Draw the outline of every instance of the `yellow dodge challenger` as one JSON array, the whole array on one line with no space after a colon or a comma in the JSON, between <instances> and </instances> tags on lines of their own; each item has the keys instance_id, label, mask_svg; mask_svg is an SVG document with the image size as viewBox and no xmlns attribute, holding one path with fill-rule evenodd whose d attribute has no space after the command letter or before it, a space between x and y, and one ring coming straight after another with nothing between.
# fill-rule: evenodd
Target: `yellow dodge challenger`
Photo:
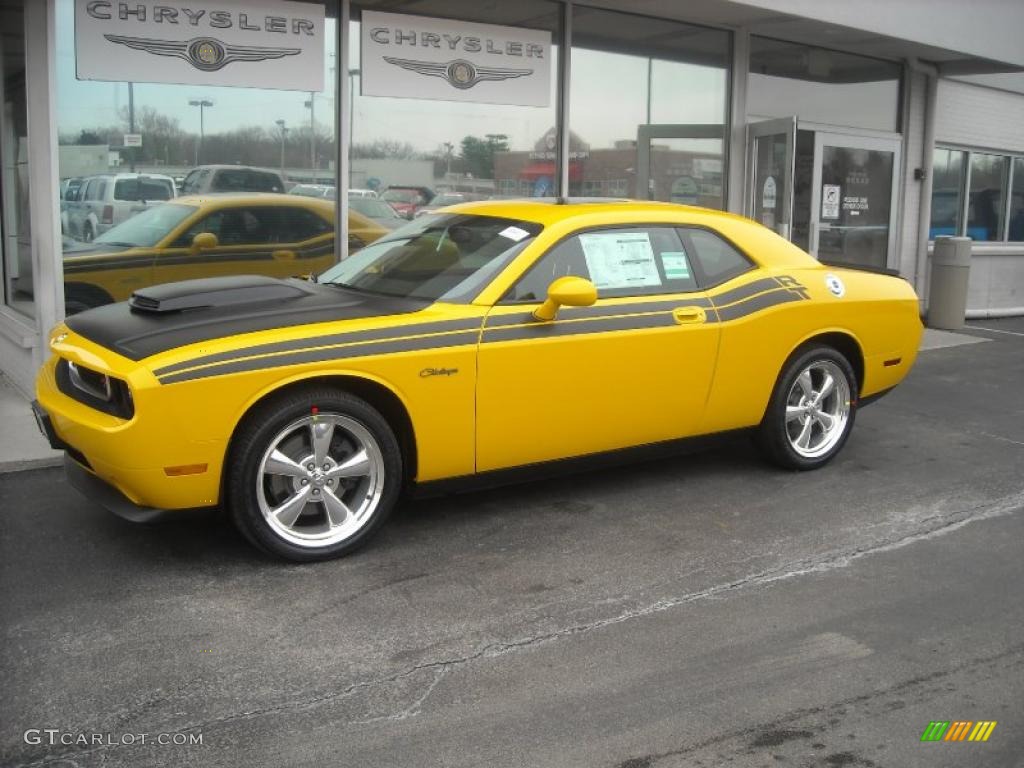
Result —
<instances>
[{"instance_id":1,"label":"yellow dodge challenger","mask_svg":"<svg viewBox=\"0 0 1024 768\"><path fill-rule=\"evenodd\" d=\"M169 510L223 505L250 542L281 557L303 562L340 556L365 543L381 525L404 489L502 477L548 462L591 459L622 449L673 445L681 439L741 429L752 430L767 457L782 467L807 471L833 459L850 434L857 408L898 385L913 364L922 332L916 295L908 283L895 276L827 267L757 223L735 215L666 203L493 201L458 205L412 221L310 280L246 276L192 280L136 290L130 300L78 314L56 328L49 341L53 355L38 374L36 417L53 445L66 450L68 478L84 493L127 518L145 520Z\"/></svg>"},{"instance_id":2,"label":"yellow dodge challenger","mask_svg":"<svg viewBox=\"0 0 1024 768\"><path fill-rule=\"evenodd\" d=\"M137 214L92 240L64 250L65 300L67 315L128 298L134 290L158 283L247 272L279 277L322 272L335 263L333 202L289 195L244 193L236 194L178 197ZM389 231L353 210L349 215L350 249L359 248Z\"/></svg>"}]
</instances>

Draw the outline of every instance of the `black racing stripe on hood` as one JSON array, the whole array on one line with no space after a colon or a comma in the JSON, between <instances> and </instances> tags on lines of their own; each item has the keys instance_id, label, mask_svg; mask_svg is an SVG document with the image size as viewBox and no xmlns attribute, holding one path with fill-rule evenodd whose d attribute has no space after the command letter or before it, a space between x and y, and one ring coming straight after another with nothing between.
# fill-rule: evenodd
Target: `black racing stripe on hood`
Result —
<instances>
[{"instance_id":1,"label":"black racing stripe on hood","mask_svg":"<svg viewBox=\"0 0 1024 768\"><path fill-rule=\"evenodd\" d=\"M190 344L247 333L301 325L389 315L403 315L419 311L431 305L431 300L389 297L353 291L337 287L299 281L307 289L297 298L215 307L207 307L178 312L151 313L132 310L127 301L103 306L67 318L66 323L70 329L88 340L133 360L137 360Z\"/></svg>"}]
</instances>

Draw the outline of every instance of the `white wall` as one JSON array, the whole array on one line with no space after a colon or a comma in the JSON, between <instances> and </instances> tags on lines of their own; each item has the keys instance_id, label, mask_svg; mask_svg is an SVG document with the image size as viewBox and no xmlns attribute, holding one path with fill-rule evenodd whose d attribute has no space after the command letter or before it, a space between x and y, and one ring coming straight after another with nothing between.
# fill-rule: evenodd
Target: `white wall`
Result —
<instances>
[{"instance_id":1,"label":"white wall","mask_svg":"<svg viewBox=\"0 0 1024 768\"><path fill-rule=\"evenodd\" d=\"M990 88L949 79L943 79L939 81L938 106L936 117L936 144L950 143L982 148L1024 153L1024 94Z\"/></svg>"}]
</instances>

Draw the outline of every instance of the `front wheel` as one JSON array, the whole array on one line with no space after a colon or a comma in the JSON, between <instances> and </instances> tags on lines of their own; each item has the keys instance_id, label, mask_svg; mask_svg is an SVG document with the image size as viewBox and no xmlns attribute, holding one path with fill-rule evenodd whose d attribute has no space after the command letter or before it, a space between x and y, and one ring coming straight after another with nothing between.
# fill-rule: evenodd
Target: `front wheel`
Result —
<instances>
[{"instance_id":1,"label":"front wheel","mask_svg":"<svg viewBox=\"0 0 1024 768\"><path fill-rule=\"evenodd\" d=\"M857 393L857 380L849 361L835 349L825 346L816 346L797 353L788 361L779 378L758 432L758 442L769 459L782 467L797 470L810 470L823 466L837 454L848 438L854 422Z\"/></svg>"},{"instance_id":2,"label":"front wheel","mask_svg":"<svg viewBox=\"0 0 1024 768\"><path fill-rule=\"evenodd\" d=\"M367 402L343 392L319 389L300 390L269 401L249 415L236 437L227 470L228 506L236 526L253 544L280 557L299 562L325 560L347 554L366 542L379 528L395 504L402 482L402 460L397 440L386 420Z\"/></svg>"}]
</instances>

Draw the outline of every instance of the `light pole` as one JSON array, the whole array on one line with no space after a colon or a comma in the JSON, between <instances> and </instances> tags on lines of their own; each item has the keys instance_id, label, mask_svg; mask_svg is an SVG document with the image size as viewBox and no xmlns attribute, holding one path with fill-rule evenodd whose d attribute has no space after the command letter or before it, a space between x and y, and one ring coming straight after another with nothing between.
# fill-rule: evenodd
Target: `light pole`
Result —
<instances>
[{"instance_id":1,"label":"light pole","mask_svg":"<svg viewBox=\"0 0 1024 768\"><path fill-rule=\"evenodd\" d=\"M202 145L204 141L204 108L214 106L213 101L206 99L193 99L188 101L190 106L198 106L200 111L200 138L199 142L196 146L194 164L198 166L201 152Z\"/></svg>"},{"instance_id":2,"label":"light pole","mask_svg":"<svg viewBox=\"0 0 1024 768\"><path fill-rule=\"evenodd\" d=\"M355 92L354 87L354 76L358 76L361 74L361 70L357 68L355 69L348 69L348 75L350 80L349 89L350 100L349 117L349 138L350 146L354 143L353 126L354 102L354 96Z\"/></svg>"},{"instance_id":3,"label":"light pole","mask_svg":"<svg viewBox=\"0 0 1024 768\"><path fill-rule=\"evenodd\" d=\"M451 175L451 159L454 146L451 142L444 142L443 146L445 150L446 164L446 181L448 181Z\"/></svg>"},{"instance_id":4,"label":"light pole","mask_svg":"<svg viewBox=\"0 0 1024 768\"><path fill-rule=\"evenodd\" d=\"M285 173L285 140L288 129L286 126L286 121L283 119L279 119L275 121L280 130L281 138L281 148L280 171L283 180Z\"/></svg>"},{"instance_id":5,"label":"light pole","mask_svg":"<svg viewBox=\"0 0 1024 768\"><path fill-rule=\"evenodd\" d=\"M317 176L316 171L317 167L316 146L316 138L314 112L315 92L311 91L309 100L305 102L305 106L310 109L310 161L313 172L313 180L317 182Z\"/></svg>"}]
</instances>

